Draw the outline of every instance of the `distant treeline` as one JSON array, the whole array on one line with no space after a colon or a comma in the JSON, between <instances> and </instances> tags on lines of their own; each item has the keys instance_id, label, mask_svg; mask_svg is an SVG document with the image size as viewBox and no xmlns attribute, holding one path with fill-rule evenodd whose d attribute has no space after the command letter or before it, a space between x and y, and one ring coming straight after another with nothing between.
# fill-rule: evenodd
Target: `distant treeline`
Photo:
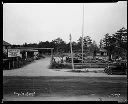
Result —
<instances>
[{"instance_id":1,"label":"distant treeline","mask_svg":"<svg viewBox=\"0 0 128 104\"><path fill-rule=\"evenodd\" d=\"M103 39L100 40L99 47L94 40L92 40L90 36L87 36L83 38L83 40L84 46L83 44L84 49L84 53L91 55L95 55L97 51L98 53L99 51L99 49L102 48L106 49L108 52L109 57L111 60L111 55L116 58L121 57L126 58L127 56L127 29L126 29L123 27L114 34L108 34L110 33L105 34ZM41 41L38 43L33 43L29 44L25 43L22 45L12 45L12 47L25 47L42 48L54 48L54 53L66 53L70 52L70 43L71 42L67 43L59 37L58 38L51 41L52 42L47 41L43 42ZM73 52L81 52L81 49L82 37L79 37L79 38L76 43L75 41L72 42Z\"/></svg>"}]
</instances>

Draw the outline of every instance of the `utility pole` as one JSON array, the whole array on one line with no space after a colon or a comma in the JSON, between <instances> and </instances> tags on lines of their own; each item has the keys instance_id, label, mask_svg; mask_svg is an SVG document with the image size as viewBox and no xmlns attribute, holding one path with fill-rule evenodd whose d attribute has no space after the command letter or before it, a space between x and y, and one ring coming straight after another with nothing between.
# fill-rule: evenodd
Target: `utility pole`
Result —
<instances>
[{"instance_id":1,"label":"utility pole","mask_svg":"<svg viewBox=\"0 0 128 104\"><path fill-rule=\"evenodd\" d=\"M84 28L84 3L83 5L83 15L82 28L82 69L83 67L83 40Z\"/></svg>"},{"instance_id":2,"label":"utility pole","mask_svg":"<svg viewBox=\"0 0 128 104\"><path fill-rule=\"evenodd\" d=\"M71 33L70 35L70 43L71 51L72 63L72 67L74 71L74 69L73 57L72 47L71 38Z\"/></svg>"}]
</instances>

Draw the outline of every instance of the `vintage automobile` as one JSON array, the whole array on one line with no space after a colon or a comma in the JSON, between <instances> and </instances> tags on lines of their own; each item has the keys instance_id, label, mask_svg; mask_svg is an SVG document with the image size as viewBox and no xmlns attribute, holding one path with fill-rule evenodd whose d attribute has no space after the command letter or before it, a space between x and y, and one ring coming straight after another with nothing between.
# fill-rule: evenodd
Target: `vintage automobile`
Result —
<instances>
[{"instance_id":1,"label":"vintage automobile","mask_svg":"<svg viewBox=\"0 0 128 104\"><path fill-rule=\"evenodd\" d=\"M127 62L120 62L116 63L115 61L115 63L110 65L110 64L106 67L105 68L104 72L110 75L127 75Z\"/></svg>"}]
</instances>

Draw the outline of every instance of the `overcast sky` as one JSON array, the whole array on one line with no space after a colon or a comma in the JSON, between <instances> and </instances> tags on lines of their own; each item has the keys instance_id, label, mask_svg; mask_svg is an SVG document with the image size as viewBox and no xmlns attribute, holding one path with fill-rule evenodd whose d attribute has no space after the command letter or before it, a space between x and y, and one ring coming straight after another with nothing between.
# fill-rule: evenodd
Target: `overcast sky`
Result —
<instances>
[{"instance_id":1,"label":"overcast sky","mask_svg":"<svg viewBox=\"0 0 128 104\"><path fill-rule=\"evenodd\" d=\"M81 3L13 3L5 3L3 6L3 40L4 40L12 44L22 44L26 42L29 43L39 43L39 41L51 41L57 38L58 37L62 38L64 41L69 42L69 34L71 33L72 37L72 41L77 41L78 39L82 34L82 22L83 4ZM114 33L118 30L123 27L127 28L127 2L125 1L121 1L117 3L84 3L84 11L85 15L84 20L84 36L89 36L98 43L104 36L106 33L110 33L110 34Z\"/></svg>"}]
</instances>

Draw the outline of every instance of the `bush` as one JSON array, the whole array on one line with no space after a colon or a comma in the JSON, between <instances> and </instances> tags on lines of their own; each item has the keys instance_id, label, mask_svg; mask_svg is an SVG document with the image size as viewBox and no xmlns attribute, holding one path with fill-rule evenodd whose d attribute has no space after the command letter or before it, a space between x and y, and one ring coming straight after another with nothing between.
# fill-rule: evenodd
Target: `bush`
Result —
<instances>
[{"instance_id":1,"label":"bush","mask_svg":"<svg viewBox=\"0 0 128 104\"><path fill-rule=\"evenodd\" d=\"M50 68L55 69L53 68L61 69L65 66L64 65L60 63L53 62L50 66Z\"/></svg>"}]
</instances>

